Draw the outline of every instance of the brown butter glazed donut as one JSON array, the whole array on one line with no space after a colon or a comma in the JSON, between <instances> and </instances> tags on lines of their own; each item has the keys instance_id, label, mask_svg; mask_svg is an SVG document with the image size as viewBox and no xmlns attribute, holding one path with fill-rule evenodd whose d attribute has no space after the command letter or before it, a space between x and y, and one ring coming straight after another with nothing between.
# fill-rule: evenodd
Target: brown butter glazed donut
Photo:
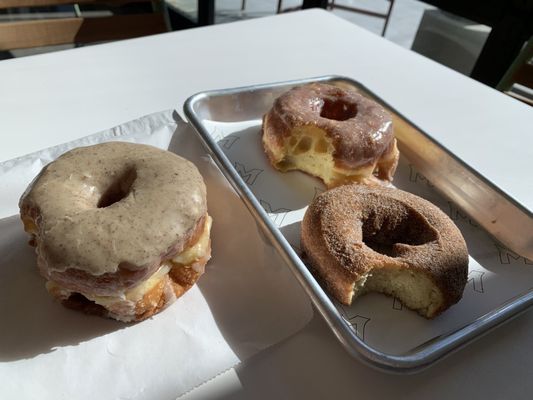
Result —
<instances>
[{"instance_id":1,"label":"brown butter glazed donut","mask_svg":"<svg viewBox=\"0 0 533 400\"><path fill-rule=\"evenodd\" d=\"M308 208L302 222L301 241L304 257L310 268L324 284L333 297L343 304L350 305L353 299L367 292L374 291L397 297L405 306L428 318L432 318L460 300L467 281L468 265L468 251L461 233L451 220L439 209L431 203L412 194L396 189L381 187L370 188L360 185L346 185L325 192L316 198Z\"/></svg>"},{"instance_id":2,"label":"brown butter glazed donut","mask_svg":"<svg viewBox=\"0 0 533 400\"><path fill-rule=\"evenodd\" d=\"M262 139L264 149L272 165L282 171L298 169L320 178L330 188L343 184L355 182L368 184L387 183L391 181L397 165L399 154L393 133L391 116L382 106L352 90L346 90L329 84L311 83L290 90L276 99L272 108L263 118Z\"/></svg>"},{"instance_id":3,"label":"brown butter glazed donut","mask_svg":"<svg viewBox=\"0 0 533 400\"><path fill-rule=\"evenodd\" d=\"M21 198L19 206L25 230L32 235L32 244L36 246L37 262L40 273L47 281L46 287L53 296L69 307L127 322L143 320L163 309L192 286L204 272L204 267L210 256L210 234L211 219L207 213L205 184L199 172L192 163L172 153L151 146L121 142L111 142L72 150L46 166L28 188Z\"/></svg>"}]
</instances>

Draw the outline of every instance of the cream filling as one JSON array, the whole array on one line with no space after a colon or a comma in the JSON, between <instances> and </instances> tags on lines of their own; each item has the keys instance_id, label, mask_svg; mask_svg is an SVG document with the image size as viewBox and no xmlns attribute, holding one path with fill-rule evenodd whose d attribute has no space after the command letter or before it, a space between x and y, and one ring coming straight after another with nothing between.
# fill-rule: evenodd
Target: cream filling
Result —
<instances>
[{"instance_id":1,"label":"cream filling","mask_svg":"<svg viewBox=\"0 0 533 400\"><path fill-rule=\"evenodd\" d=\"M212 218L208 215L205 222L204 231L197 242L191 247L185 250L177 255L171 259L172 262L183 265L189 265L198 260L204 257L207 253L209 245L210 236L210 232L212 224Z\"/></svg>"},{"instance_id":2,"label":"cream filling","mask_svg":"<svg viewBox=\"0 0 533 400\"><path fill-rule=\"evenodd\" d=\"M204 230L198 241L192 246L170 260L164 261L158 270L147 279L140 283L136 286L125 291L117 296L100 296L81 293L86 298L108 309L116 303L126 301L135 303L144 297L144 295L154 288L168 273L175 264L188 265L206 256L209 248L210 232L212 224L212 218L208 215L205 222ZM60 292L62 298L68 298L73 292L64 288L52 281L48 281L45 286L49 292Z\"/></svg>"}]
</instances>

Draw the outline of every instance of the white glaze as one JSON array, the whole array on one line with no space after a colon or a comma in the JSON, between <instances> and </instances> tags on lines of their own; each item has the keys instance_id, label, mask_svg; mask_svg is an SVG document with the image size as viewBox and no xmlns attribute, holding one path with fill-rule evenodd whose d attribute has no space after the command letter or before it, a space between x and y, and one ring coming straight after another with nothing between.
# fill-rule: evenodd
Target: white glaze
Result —
<instances>
[{"instance_id":1,"label":"white glaze","mask_svg":"<svg viewBox=\"0 0 533 400\"><path fill-rule=\"evenodd\" d=\"M93 275L116 272L120 263L135 271L160 261L162 257L180 253L183 249L182 238L194 228L201 217L206 214L206 190L201 175L192 163L172 153L145 145L120 142L112 142L71 150L44 168L22 197L20 203L21 209L34 209L38 215L39 239L38 252L48 271L64 271L70 268L81 269ZM137 175L126 196L119 201L104 208L97 208L103 194L129 171Z\"/></svg>"}]
</instances>

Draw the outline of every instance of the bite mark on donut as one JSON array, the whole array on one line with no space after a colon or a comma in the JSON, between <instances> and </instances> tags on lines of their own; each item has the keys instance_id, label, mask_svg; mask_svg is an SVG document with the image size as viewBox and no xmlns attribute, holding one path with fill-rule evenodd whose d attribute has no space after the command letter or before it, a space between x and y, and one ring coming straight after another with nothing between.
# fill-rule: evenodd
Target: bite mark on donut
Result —
<instances>
[{"instance_id":1,"label":"bite mark on donut","mask_svg":"<svg viewBox=\"0 0 533 400\"><path fill-rule=\"evenodd\" d=\"M376 292L397 298L408 308L415 311L428 318L432 318L442 311L443 297L441 291L436 288L434 282L425 274L419 271L412 271L407 269L397 268L374 268L368 275L366 281L361 289L360 295L370 292Z\"/></svg>"}]
</instances>

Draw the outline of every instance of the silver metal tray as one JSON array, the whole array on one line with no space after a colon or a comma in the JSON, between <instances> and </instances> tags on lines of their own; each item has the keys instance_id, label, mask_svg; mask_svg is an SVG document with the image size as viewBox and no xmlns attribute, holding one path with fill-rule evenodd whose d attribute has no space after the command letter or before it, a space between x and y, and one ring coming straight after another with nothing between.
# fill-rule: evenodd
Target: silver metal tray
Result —
<instances>
[{"instance_id":1,"label":"silver metal tray","mask_svg":"<svg viewBox=\"0 0 533 400\"><path fill-rule=\"evenodd\" d=\"M189 97L184 106L185 114L198 133L207 150L241 197L262 230L280 253L334 333L350 354L372 366L391 372L414 372L422 369L528 308L533 302L533 253L530 241L533 224L530 211L523 208L470 168L446 149L359 83L345 77L327 76L302 80L205 92ZM462 301L431 322L401 307L397 301L381 295L369 294L357 299L351 307L341 306L328 296L310 273L298 255L299 224L306 206L318 192L324 189L317 180L299 172L282 174L269 167L261 148L260 133L262 116L270 109L275 98L291 88L314 81L320 81L357 90L381 103L392 113L395 132L402 155L394 183L398 187L424 197L438 205L453 218L467 240L470 256L469 282ZM276 204L280 198L283 204Z\"/></svg>"}]
</instances>

